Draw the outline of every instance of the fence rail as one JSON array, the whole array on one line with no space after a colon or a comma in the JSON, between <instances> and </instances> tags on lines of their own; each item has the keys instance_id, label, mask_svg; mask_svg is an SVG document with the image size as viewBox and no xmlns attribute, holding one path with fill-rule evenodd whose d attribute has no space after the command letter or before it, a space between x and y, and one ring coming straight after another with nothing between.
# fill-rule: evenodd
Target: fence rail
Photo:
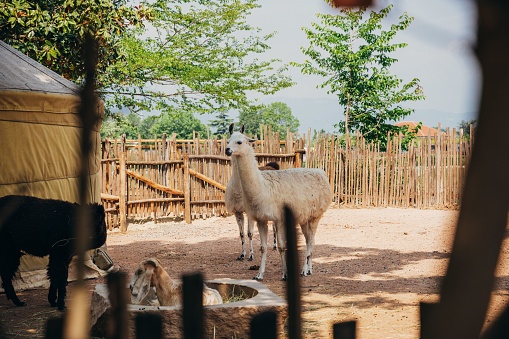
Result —
<instances>
[{"instance_id":1,"label":"fence rail","mask_svg":"<svg viewBox=\"0 0 509 339\"><path fill-rule=\"evenodd\" d=\"M366 207L458 208L461 199L462 189L472 145L472 139L464 136L463 131L447 130L435 136L416 138L404 149L401 136L392 136L385 151L367 142L359 134L346 145L336 136L324 134L298 138L289 133L286 139L280 140L279 135L266 129L255 145L255 154L260 165L273 161L277 161L282 169L296 167L314 167L325 169L334 193L334 202L345 206ZM192 219L227 215L224 200L226 185L231 176L230 158L225 155L226 139L205 139L181 140L164 136L160 139L106 140L102 141L102 200L108 214L108 228L118 227L126 232L128 219L157 221L167 218L181 218L190 223Z\"/></svg>"}]
</instances>

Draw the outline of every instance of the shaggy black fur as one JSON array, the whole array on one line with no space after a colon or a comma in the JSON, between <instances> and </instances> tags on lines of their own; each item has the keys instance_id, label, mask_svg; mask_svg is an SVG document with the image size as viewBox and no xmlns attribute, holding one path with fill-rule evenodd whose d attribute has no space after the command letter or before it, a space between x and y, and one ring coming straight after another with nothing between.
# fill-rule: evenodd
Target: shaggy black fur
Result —
<instances>
[{"instance_id":1,"label":"shaggy black fur","mask_svg":"<svg viewBox=\"0 0 509 339\"><path fill-rule=\"evenodd\" d=\"M50 282L48 300L52 306L57 306L60 311L65 309L66 288L68 275L68 268L75 251L75 216L79 205L60 200L44 199L27 196L5 196L0 199L0 275L7 298L13 301L16 306L25 306L26 304L18 299L12 284L12 279L19 266L22 251L32 255L41 257L49 255L49 262L47 271ZM102 246L106 240L106 233L105 214L103 206L99 204L90 204L90 224L88 249L93 249Z\"/></svg>"}]
</instances>

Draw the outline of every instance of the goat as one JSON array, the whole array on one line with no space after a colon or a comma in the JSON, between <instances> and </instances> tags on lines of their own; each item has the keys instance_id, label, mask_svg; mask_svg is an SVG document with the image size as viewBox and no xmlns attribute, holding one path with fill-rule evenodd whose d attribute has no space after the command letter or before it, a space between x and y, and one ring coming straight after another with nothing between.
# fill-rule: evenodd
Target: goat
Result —
<instances>
[{"instance_id":1,"label":"goat","mask_svg":"<svg viewBox=\"0 0 509 339\"><path fill-rule=\"evenodd\" d=\"M160 305L163 306L182 306L182 286L181 282L172 279L162 266L158 260L154 258L151 258L141 261L130 282L131 298L131 302L137 305L144 304L152 289L155 288L155 292ZM223 304L222 298L218 291L204 285L203 292L203 304L208 305Z\"/></svg>"}]
</instances>

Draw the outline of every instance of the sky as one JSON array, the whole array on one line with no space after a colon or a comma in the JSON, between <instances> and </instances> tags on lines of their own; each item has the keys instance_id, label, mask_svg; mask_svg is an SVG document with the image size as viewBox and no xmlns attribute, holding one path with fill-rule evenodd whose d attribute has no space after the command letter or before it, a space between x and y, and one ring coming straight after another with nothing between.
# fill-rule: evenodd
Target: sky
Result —
<instances>
[{"instance_id":1,"label":"sky","mask_svg":"<svg viewBox=\"0 0 509 339\"><path fill-rule=\"evenodd\" d=\"M427 100L408 103L409 107L414 108L416 112L404 119L408 121L422 121L424 125L435 127L440 123L442 127L457 127L462 120L475 119L480 95L479 72L477 61L474 55L476 12L474 1L458 0L375 0L375 10L392 3L394 6L388 19L395 23L404 11L414 18L413 23L405 30L398 33L395 41L407 42L408 46L391 54L399 61L391 68L391 73L406 81L415 78L419 79ZM311 22L317 22L316 13L337 13L338 10L331 8L322 0L258 0L261 7L255 10L247 20L252 26L261 28L263 33L277 32L276 36L268 42L272 49L264 54L267 59L278 58L285 63L292 61L302 62L304 58L300 48L309 45L301 27L311 27ZM282 90L271 96L261 96L253 94L251 98L267 104L278 101L285 102L292 110L292 114L300 120L299 133L307 133L308 129L315 130L335 131L334 124L345 118L334 94L327 94L326 89L316 89L323 80L315 76L301 74L298 68L290 67L288 73L296 83L293 87Z\"/></svg>"}]
</instances>

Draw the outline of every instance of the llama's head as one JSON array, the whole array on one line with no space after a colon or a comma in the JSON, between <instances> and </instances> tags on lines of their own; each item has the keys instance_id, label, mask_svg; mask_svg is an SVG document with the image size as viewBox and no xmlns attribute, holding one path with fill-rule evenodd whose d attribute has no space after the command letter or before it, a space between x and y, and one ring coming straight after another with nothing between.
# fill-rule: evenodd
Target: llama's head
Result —
<instances>
[{"instance_id":1,"label":"llama's head","mask_svg":"<svg viewBox=\"0 0 509 339\"><path fill-rule=\"evenodd\" d=\"M143 304L155 285L155 279L157 279L157 271L161 269L161 265L158 260L154 258L150 258L142 261L139 265L132 278L130 284L131 296L131 300L132 304Z\"/></svg>"},{"instance_id":2,"label":"llama's head","mask_svg":"<svg viewBox=\"0 0 509 339\"><path fill-rule=\"evenodd\" d=\"M229 156L236 155L240 155L247 154L247 152L252 152L252 148L250 144L255 142L257 140L249 138L243 134L244 130L244 125L242 125L239 132L233 132L234 124L232 123L229 128L230 136L227 144L225 153Z\"/></svg>"}]
</instances>

